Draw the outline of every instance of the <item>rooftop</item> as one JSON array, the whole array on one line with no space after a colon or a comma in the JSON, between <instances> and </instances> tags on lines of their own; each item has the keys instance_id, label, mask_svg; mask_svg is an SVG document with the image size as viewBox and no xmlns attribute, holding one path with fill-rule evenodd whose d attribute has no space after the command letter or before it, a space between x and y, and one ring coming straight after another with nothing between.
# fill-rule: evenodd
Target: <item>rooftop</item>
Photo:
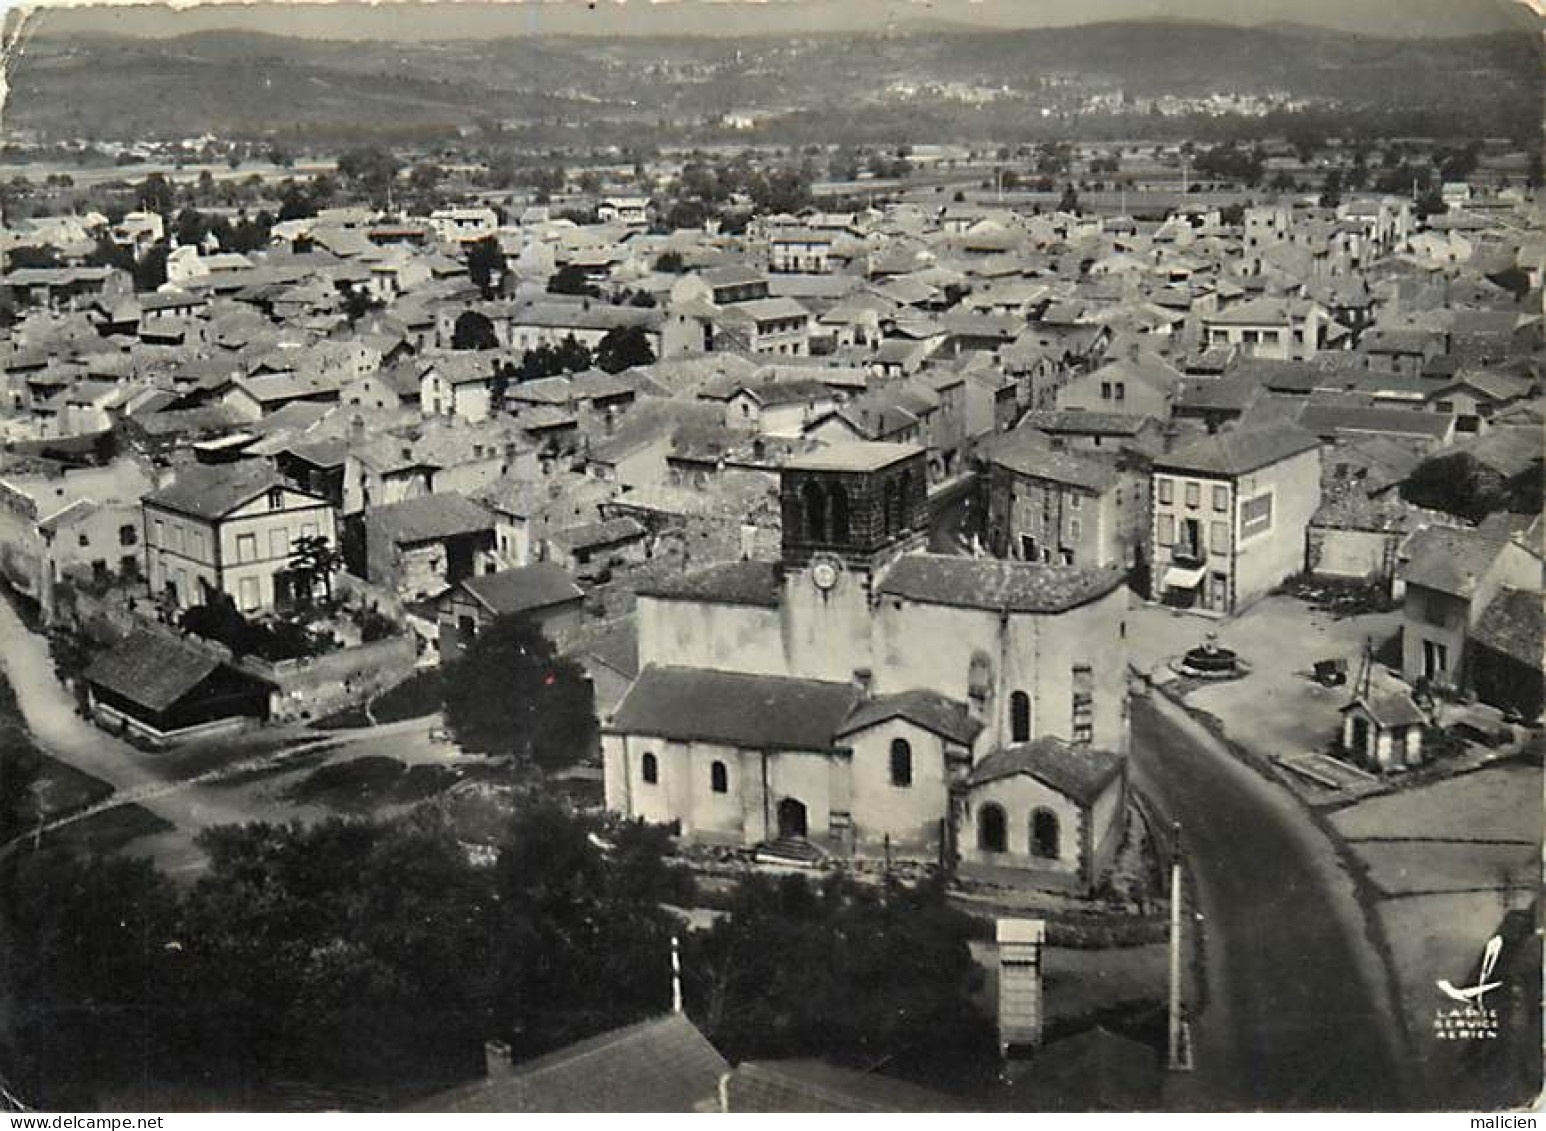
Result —
<instances>
[{"instance_id":1,"label":"rooftop","mask_svg":"<svg viewBox=\"0 0 1546 1131\"><path fill-rule=\"evenodd\" d=\"M911 444L866 441L857 441L831 445L813 452L795 457L785 464L785 470L851 472L871 472L923 454L923 449Z\"/></svg>"},{"instance_id":2,"label":"rooftop","mask_svg":"<svg viewBox=\"0 0 1546 1131\"><path fill-rule=\"evenodd\" d=\"M180 469L173 483L143 497L146 504L207 520L218 519L271 488L282 486L295 493L305 494L292 486L266 461L258 462L241 462L220 466L191 465Z\"/></svg>"},{"instance_id":3,"label":"rooftop","mask_svg":"<svg viewBox=\"0 0 1546 1131\"><path fill-rule=\"evenodd\" d=\"M976 786L1011 776L1026 774L1084 805L1092 803L1123 770L1124 760L1116 754L1072 745L1057 737L1049 736L994 751L974 766L968 778L968 786Z\"/></svg>"},{"instance_id":4,"label":"rooftop","mask_svg":"<svg viewBox=\"0 0 1546 1131\"><path fill-rule=\"evenodd\" d=\"M467 534L493 530L494 518L490 511L475 501L459 494L432 494L368 509L365 514L367 538L380 534L398 545L434 541Z\"/></svg>"},{"instance_id":5,"label":"rooftop","mask_svg":"<svg viewBox=\"0 0 1546 1131\"><path fill-rule=\"evenodd\" d=\"M719 743L743 748L786 751L828 751L835 748L834 737L851 712L860 692L853 684L693 668L651 665L645 668L619 704L609 728L613 732L680 741Z\"/></svg>"},{"instance_id":6,"label":"rooftop","mask_svg":"<svg viewBox=\"0 0 1546 1131\"><path fill-rule=\"evenodd\" d=\"M773 608L779 607L781 588L781 568L778 562L742 561L714 565L688 573L660 577L637 591L640 596L721 604L749 605Z\"/></svg>"},{"instance_id":7,"label":"rooftop","mask_svg":"<svg viewBox=\"0 0 1546 1131\"><path fill-rule=\"evenodd\" d=\"M1505 544L1503 540L1485 535L1475 529L1429 526L1417 532L1407 544L1405 551L1408 559L1400 575L1408 585L1416 585L1458 597L1470 597L1480 579L1492 566Z\"/></svg>"},{"instance_id":8,"label":"rooftop","mask_svg":"<svg viewBox=\"0 0 1546 1131\"><path fill-rule=\"evenodd\" d=\"M1272 429L1227 432L1204 437L1166 456L1155 458L1155 471L1186 472L1231 476L1243 475L1300 454L1317 450L1320 444L1316 436L1292 427L1281 427Z\"/></svg>"},{"instance_id":9,"label":"rooftop","mask_svg":"<svg viewBox=\"0 0 1546 1131\"><path fill-rule=\"evenodd\" d=\"M881 594L926 603L1003 612L1053 614L1064 612L1103 597L1123 585L1123 573L1120 569L1060 566L920 553L905 555L895 561L878 586Z\"/></svg>"},{"instance_id":10,"label":"rooftop","mask_svg":"<svg viewBox=\"0 0 1546 1131\"><path fill-rule=\"evenodd\" d=\"M600 1034L511 1069L419 1101L411 1110L458 1113L690 1112L714 1109L719 1079L730 1066L683 1014L675 1013Z\"/></svg>"},{"instance_id":11,"label":"rooftop","mask_svg":"<svg viewBox=\"0 0 1546 1131\"><path fill-rule=\"evenodd\" d=\"M540 562L524 567L468 578L461 583L467 593L495 615L520 613L583 599L583 593L565 569L552 562Z\"/></svg>"},{"instance_id":12,"label":"rooftop","mask_svg":"<svg viewBox=\"0 0 1546 1131\"><path fill-rule=\"evenodd\" d=\"M212 654L171 637L145 629L137 629L111 649L98 655L84 673L87 681L156 712L164 711L186 695L211 675L221 664Z\"/></svg>"}]
</instances>

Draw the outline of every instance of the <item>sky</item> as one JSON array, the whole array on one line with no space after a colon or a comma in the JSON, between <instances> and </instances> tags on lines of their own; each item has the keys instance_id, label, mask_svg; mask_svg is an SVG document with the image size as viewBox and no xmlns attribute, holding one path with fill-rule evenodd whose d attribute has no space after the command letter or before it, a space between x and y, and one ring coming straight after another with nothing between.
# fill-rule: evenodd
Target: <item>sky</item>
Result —
<instances>
[{"instance_id":1,"label":"sky","mask_svg":"<svg viewBox=\"0 0 1546 1131\"><path fill-rule=\"evenodd\" d=\"M939 21L983 28L1061 26L1106 20L1157 18L1252 24L1288 21L1375 35L1450 36L1540 25L1542 0L508 0L504 2L269 3L141 4L118 2L74 6L72 0L43 0L37 6L48 9L42 26L59 33L85 30L154 37L225 28L333 39L429 40L543 34L639 35L714 35L852 31ZM0 0L0 8L16 7L17 0Z\"/></svg>"}]
</instances>

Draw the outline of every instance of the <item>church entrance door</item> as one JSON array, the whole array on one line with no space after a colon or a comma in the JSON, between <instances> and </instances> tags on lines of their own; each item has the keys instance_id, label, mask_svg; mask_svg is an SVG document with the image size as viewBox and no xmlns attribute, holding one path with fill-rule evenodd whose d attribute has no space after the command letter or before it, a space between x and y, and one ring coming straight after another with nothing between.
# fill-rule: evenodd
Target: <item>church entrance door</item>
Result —
<instances>
[{"instance_id":1,"label":"church entrance door","mask_svg":"<svg viewBox=\"0 0 1546 1131\"><path fill-rule=\"evenodd\" d=\"M807 835L808 830L806 805L794 798L787 798L779 802L777 809L778 831L780 839L804 839Z\"/></svg>"}]
</instances>

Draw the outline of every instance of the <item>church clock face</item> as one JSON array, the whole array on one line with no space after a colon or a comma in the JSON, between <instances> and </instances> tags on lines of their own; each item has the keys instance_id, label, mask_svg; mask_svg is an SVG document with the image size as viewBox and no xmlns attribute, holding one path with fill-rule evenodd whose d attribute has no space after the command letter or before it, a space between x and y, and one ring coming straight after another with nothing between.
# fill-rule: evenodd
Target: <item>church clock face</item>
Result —
<instances>
[{"instance_id":1,"label":"church clock face","mask_svg":"<svg viewBox=\"0 0 1546 1131\"><path fill-rule=\"evenodd\" d=\"M810 570L810 575L813 583L818 590L825 592L831 590L838 582L841 572L841 563L836 559L826 554L812 559Z\"/></svg>"}]
</instances>

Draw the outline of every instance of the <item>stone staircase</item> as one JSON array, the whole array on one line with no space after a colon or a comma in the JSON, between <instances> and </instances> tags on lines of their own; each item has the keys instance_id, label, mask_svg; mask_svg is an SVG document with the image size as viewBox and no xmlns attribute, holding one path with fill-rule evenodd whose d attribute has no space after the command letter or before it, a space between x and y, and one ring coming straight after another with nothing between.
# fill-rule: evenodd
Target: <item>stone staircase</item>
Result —
<instances>
[{"instance_id":1,"label":"stone staircase","mask_svg":"<svg viewBox=\"0 0 1546 1131\"><path fill-rule=\"evenodd\" d=\"M781 837L757 846L754 857L757 863L813 868L820 866L826 854L806 839L795 837Z\"/></svg>"}]
</instances>

